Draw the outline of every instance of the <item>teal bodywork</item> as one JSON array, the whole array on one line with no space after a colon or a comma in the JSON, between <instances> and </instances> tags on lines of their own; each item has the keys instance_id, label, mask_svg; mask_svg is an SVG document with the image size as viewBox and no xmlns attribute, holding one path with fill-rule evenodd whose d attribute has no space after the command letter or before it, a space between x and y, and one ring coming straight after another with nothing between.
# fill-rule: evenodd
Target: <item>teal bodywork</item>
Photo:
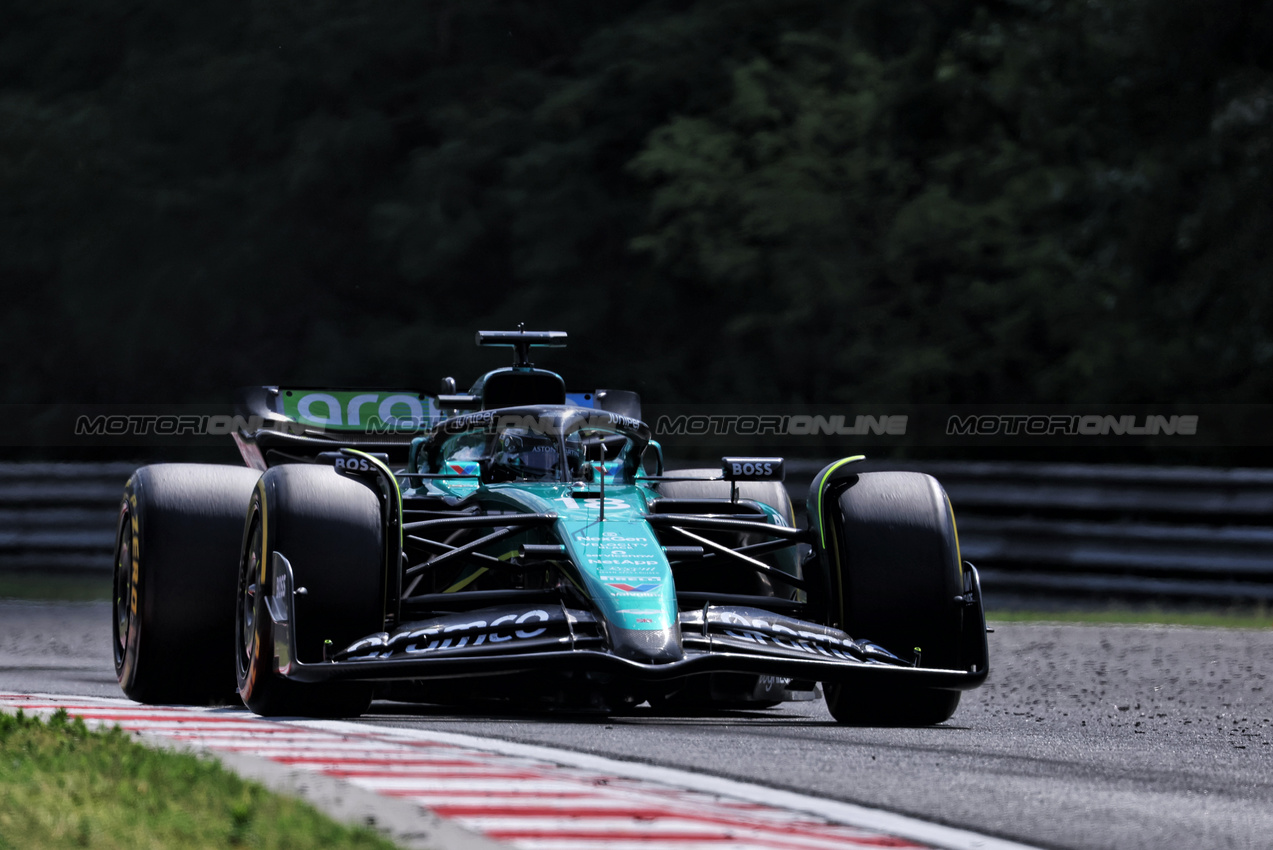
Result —
<instances>
[{"instance_id":1,"label":"teal bodywork","mask_svg":"<svg viewBox=\"0 0 1273 850\"><path fill-rule=\"evenodd\" d=\"M456 497L475 498L486 506L527 513L553 513L558 516L551 529L553 540L518 538L498 542L487 554L497 557L507 554L521 542L559 543L566 548L562 558L577 585L594 603L608 622L622 629L637 631L662 631L674 628L679 621L674 577L658 537L644 518L657 494L649 484L605 484L603 518L601 488L598 484L525 482L480 484L476 478L458 478L454 480L438 479L415 490L403 491L406 497L441 492ZM761 505L772 523L785 524L785 520L767 505ZM607 480L615 474L608 470Z\"/></svg>"}]
</instances>

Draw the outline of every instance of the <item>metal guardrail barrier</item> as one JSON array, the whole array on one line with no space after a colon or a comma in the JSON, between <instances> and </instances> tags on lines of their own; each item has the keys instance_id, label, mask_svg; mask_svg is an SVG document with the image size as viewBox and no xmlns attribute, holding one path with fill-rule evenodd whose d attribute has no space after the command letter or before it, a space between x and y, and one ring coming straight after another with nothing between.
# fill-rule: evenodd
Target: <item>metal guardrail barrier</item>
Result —
<instances>
[{"instance_id":1,"label":"metal guardrail barrier","mask_svg":"<svg viewBox=\"0 0 1273 850\"><path fill-rule=\"evenodd\" d=\"M964 558L978 565L987 594L1156 598L1258 602L1273 601L1273 470L1175 468L1061 464L867 461L863 470L902 469L927 472L939 478L954 504ZM0 570L100 573L111 569L119 496L135 464L0 463ZM789 461L787 486L798 506L822 462Z\"/></svg>"},{"instance_id":2,"label":"metal guardrail barrier","mask_svg":"<svg viewBox=\"0 0 1273 850\"><path fill-rule=\"evenodd\" d=\"M109 572L112 567L115 531L124 483L137 465L129 463L0 463L0 570L42 572Z\"/></svg>"},{"instance_id":3,"label":"metal guardrail barrier","mask_svg":"<svg viewBox=\"0 0 1273 850\"><path fill-rule=\"evenodd\" d=\"M906 469L934 474L946 489L954 508L963 557L978 566L987 595L1119 597L1187 600L1259 602L1273 601L1273 470L954 461L950 462L866 462L862 469ZM820 464L788 463L788 485L794 497L805 492Z\"/></svg>"}]
</instances>

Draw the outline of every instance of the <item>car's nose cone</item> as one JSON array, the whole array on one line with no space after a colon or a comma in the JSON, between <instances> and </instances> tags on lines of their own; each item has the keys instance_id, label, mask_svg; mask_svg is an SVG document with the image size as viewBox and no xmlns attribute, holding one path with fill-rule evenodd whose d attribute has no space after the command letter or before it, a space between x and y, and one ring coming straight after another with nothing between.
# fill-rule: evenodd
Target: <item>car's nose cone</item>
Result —
<instances>
[{"instance_id":1,"label":"car's nose cone","mask_svg":"<svg viewBox=\"0 0 1273 850\"><path fill-rule=\"evenodd\" d=\"M674 625L669 629L637 630L624 629L612 625L608 630L612 651L621 657L645 663L665 663L680 660L684 655L679 625Z\"/></svg>"}]
</instances>

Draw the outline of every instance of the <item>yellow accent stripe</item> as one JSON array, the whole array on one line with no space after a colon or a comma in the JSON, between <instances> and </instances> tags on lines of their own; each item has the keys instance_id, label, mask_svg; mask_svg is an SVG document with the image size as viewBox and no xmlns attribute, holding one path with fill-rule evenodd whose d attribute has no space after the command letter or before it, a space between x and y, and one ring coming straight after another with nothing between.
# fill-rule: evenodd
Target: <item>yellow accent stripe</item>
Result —
<instances>
[{"instance_id":1,"label":"yellow accent stripe","mask_svg":"<svg viewBox=\"0 0 1273 850\"><path fill-rule=\"evenodd\" d=\"M822 511L822 498L825 481L837 470L845 464L866 459L863 454L842 459L828 468L819 480L815 508L820 531L822 547L825 551L826 545L826 537Z\"/></svg>"},{"instance_id":2,"label":"yellow accent stripe","mask_svg":"<svg viewBox=\"0 0 1273 850\"><path fill-rule=\"evenodd\" d=\"M840 468L846 464L866 459L864 455L857 455L845 458L828 467L818 481L814 515L818 523L822 550L826 552L826 528L822 507L822 497L827 479ZM838 541L837 536L833 534L832 543L835 548L832 559L835 566L835 597L838 603L839 613L838 627L845 627L844 597L841 560L838 550Z\"/></svg>"},{"instance_id":3,"label":"yellow accent stripe","mask_svg":"<svg viewBox=\"0 0 1273 850\"><path fill-rule=\"evenodd\" d=\"M960 546L956 520L954 514L948 495L946 495L946 502L954 536L956 551L956 558L960 576L961 584L960 592L963 593L962 584L963 577L961 548Z\"/></svg>"},{"instance_id":4,"label":"yellow accent stripe","mask_svg":"<svg viewBox=\"0 0 1273 850\"><path fill-rule=\"evenodd\" d=\"M462 589L479 577L489 571L487 567L481 567L468 576L442 591L444 593L451 593L456 592Z\"/></svg>"},{"instance_id":5,"label":"yellow accent stripe","mask_svg":"<svg viewBox=\"0 0 1273 850\"><path fill-rule=\"evenodd\" d=\"M270 542L268 534L267 496L264 484L264 476L258 480L257 488L260 495L259 502L260 510L262 543L261 550L261 568L259 582L259 588L264 589L266 581L266 564L268 560L267 552Z\"/></svg>"},{"instance_id":6,"label":"yellow accent stripe","mask_svg":"<svg viewBox=\"0 0 1273 850\"><path fill-rule=\"evenodd\" d=\"M350 448L345 448L349 453L362 457L379 467L393 484L398 518L399 536L399 549L402 545L402 503L401 488L396 477L388 466L378 458L366 452Z\"/></svg>"},{"instance_id":7,"label":"yellow accent stripe","mask_svg":"<svg viewBox=\"0 0 1273 850\"><path fill-rule=\"evenodd\" d=\"M397 479L390 468L383 461L368 453L357 449L345 448L349 453L364 458L378 467L393 484L395 503L391 509L396 510L398 532L397 551L400 559L403 548L403 515L401 489ZM388 612L388 592L390 581L389 570L394 569L401 570L402 566L399 562L393 565L385 564L386 573L383 584L384 591L382 597L382 612Z\"/></svg>"}]
</instances>

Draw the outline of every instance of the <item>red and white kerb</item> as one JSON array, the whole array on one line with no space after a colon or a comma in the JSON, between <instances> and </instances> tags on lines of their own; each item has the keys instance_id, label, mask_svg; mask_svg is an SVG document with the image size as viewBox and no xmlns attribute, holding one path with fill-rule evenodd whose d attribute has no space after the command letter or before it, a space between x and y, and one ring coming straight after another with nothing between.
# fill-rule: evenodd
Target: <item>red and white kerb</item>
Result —
<instances>
[{"instance_id":1,"label":"red and white kerb","mask_svg":"<svg viewBox=\"0 0 1273 850\"><path fill-rule=\"evenodd\" d=\"M928 846L868 829L839 824L812 815L708 793L557 764L550 761L495 753L416 735L408 738L368 725L341 724L341 732L301 722L266 720L241 710L143 706L124 700L0 694L0 709L47 715L61 708L92 726L119 726L130 731L162 737L210 752L236 752L264 758L289 767L315 771L386 796L406 799L500 843L527 850L783 850L834 850L858 847L917 848Z\"/></svg>"}]
</instances>

